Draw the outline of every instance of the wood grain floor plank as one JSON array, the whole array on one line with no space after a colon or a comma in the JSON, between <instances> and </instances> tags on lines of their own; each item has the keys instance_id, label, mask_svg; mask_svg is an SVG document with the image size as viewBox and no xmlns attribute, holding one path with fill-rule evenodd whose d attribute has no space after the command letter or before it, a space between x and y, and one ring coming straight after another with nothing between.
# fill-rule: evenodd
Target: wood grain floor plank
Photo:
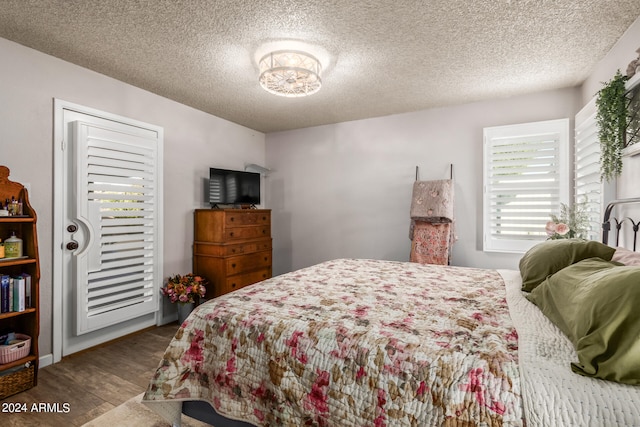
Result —
<instances>
[{"instance_id":1,"label":"wood grain floor plank","mask_svg":"<svg viewBox=\"0 0 640 427\"><path fill-rule=\"evenodd\" d=\"M0 427L59 427L80 426L144 391L163 354L166 347L178 328L177 322L132 335L115 341L65 358L59 363L40 369L38 376L38 386L0 401L0 405L4 403L25 404L30 411L26 413L0 413ZM32 404L39 405L49 403L49 412L31 412ZM69 404L69 412L64 412L63 403Z\"/></svg>"}]
</instances>

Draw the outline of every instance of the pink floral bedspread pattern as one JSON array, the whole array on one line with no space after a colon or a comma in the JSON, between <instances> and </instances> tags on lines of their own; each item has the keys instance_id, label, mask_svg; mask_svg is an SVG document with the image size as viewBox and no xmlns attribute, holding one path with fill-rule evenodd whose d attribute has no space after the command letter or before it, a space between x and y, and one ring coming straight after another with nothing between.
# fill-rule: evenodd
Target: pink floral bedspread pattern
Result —
<instances>
[{"instance_id":1,"label":"pink floral bedspread pattern","mask_svg":"<svg viewBox=\"0 0 640 427\"><path fill-rule=\"evenodd\" d=\"M524 426L517 356L517 335L508 312L503 281L496 271L490 270L386 261L341 259L327 262L273 278L226 295L199 306L184 323L167 349L145 395L146 400L209 400L220 414L261 426Z\"/></svg>"}]
</instances>

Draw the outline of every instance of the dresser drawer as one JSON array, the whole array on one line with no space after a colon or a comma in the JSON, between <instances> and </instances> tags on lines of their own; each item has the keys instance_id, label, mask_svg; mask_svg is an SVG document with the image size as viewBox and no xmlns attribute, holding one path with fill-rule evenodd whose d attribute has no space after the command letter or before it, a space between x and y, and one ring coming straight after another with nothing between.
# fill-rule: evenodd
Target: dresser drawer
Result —
<instances>
[{"instance_id":1,"label":"dresser drawer","mask_svg":"<svg viewBox=\"0 0 640 427\"><path fill-rule=\"evenodd\" d=\"M271 224L271 214L270 210L258 209L196 209L194 215L194 241L217 243L228 243L230 234L233 233L233 239L244 238L269 237L271 232L262 233L262 230L270 230ZM237 228L250 228L261 227L260 233L254 232L238 232Z\"/></svg>"},{"instance_id":2,"label":"dresser drawer","mask_svg":"<svg viewBox=\"0 0 640 427\"><path fill-rule=\"evenodd\" d=\"M245 243L230 245L224 247L225 255L229 256L245 254L269 250L270 251L272 247L272 243L271 238L267 238Z\"/></svg>"},{"instance_id":3,"label":"dresser drawer","mask_svg":"<svg viewBox=\"0 0 640 427\"><path fill-rule=\"evenodd\" d=\"M226 227L232 227L242 225L270 225L270 214L267 212L254 212L248 211L246 212L238 212L228 213L225 217L225 223Z\"/></svg>"},{"instance_id":4,"label":"dresser drawer","mask_svg":"<svg viewBox=\"0 0 640 427\"><path fill-rule=\"evenodd\" d=\"M271 250L272 246L272 242L271 238L266 238L262 239L257 239L253 241L234 244L223 244L194 241L194 254L196 255L215 256L220 257L246 254L268 250Z\"/></svg>"},{"instance_id":5,"label":"dresser drawer","mask_svg":"<svg viewBox=\"0 0 640 427\"><path fill-rule=\"evenodd\" d=\"M224 236L226 240L237 240L252 239L270 236L270 226L257 226L253 227L249 226L242 227L234 227L225 229Z\"/></svg>"},{"instance_id":6,"label":"dresser drawer","mask_svg":"<svg viewBox=\"0 0 640 427\"><path fill-rule=\"evenodd\" d=\"M266 268L248 273L238 275L227 278L225 284L221 287L220 291L220 295L236 290L248 285L267 279L271 277L271 267Z\"/></svg>"},{"instance_id":7,"label":"dresser drawer","mask_svg":"<svg viewBox=\"0 0 640 427\"><path fill-rule=\"evenodd\" d=\"M230 257L225 260L226 264L227 274L231 276L232 275L238 274L258 269L258 268L270 266L272 255L270 250L241 256L234 257Z\"/></svg>"}]
</instances>

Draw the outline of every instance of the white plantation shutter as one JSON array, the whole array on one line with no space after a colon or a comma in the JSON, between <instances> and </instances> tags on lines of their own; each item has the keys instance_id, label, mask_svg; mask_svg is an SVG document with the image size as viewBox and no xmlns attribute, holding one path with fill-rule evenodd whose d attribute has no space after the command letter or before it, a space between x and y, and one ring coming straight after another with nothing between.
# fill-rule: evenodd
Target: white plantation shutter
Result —
<instances>
[{"instance_id":1,"label":"white plantation shutter","mask_svg":"<svg viewBox=\"0 0 640 427\"><path fill-rule=\"evenodd\" d=\"M574 180L575 202L585 202L589 217L589 229L587 238L593 240L601 240L601 226L605 205L613 198L615 186L613 183L602 183L600 177L600 145L598 137L598 129L596 117L596 110L595 97L575 116Z\"/></svg>"},{"instance_id":2,"label":"white plantation shutter","mask_svg":"<svg viewBox=\"0 0 640 427\"><path fill-rule=\"evenodd\" d=\"M76 263L77 291L77 333L82 334L146 314L155 312L158 308L158 265L159 260L158 223L159 208L158 143L153 134L149 135L125 132L82 122L74 122L74 128L77 144L76 158L78 167L76 217L86 228L86 245L80 248Z\"/></svg>"},{"instance_id":3,"label":"white plantation shutter","mask_svg":"<svg viewBox=\"0 0 640 427\"><path fill-rule=\"evenodd\" d=\"M546 239L545 225L550 219L550 214L558 214L560 202L567 203L569 182L568 167L569 123L567 119L488 128L484 128L484 251L524 252L536 243Z\"/></svg>"}]
</instances>

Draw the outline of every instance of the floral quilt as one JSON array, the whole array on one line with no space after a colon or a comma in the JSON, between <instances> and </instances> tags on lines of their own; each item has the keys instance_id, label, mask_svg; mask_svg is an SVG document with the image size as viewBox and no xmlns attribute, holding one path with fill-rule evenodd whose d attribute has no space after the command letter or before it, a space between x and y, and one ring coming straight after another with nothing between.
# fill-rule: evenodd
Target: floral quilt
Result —
<instances>
[{"instance_id":1,"label":"floral quilt","mask_svg":"<svg viewBox=\"0 0 640 427\"><path fill-rule=\"evenodd\" d=\"M499 273L493 270L386 261L341 259L323 263L266 280L215 299L199 306L183 324L168 347L143 399L149 401L204 400L210 402L219 414L259 426L524 426L517 355L517 334L512 324L505 298L505 286Z\"/></svg>"}]
</instances>

